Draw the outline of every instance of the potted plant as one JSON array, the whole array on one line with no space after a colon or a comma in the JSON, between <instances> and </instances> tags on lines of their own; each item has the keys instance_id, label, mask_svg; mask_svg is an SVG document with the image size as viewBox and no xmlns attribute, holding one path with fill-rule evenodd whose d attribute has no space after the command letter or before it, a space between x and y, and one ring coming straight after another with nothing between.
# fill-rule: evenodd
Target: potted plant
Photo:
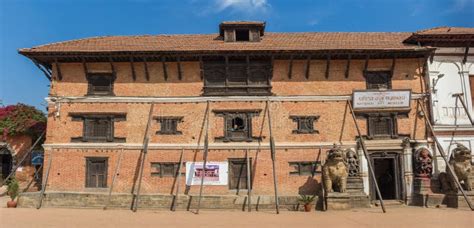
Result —
<instances>
[{"instance_id":1,"label":"potted plant","mask_svg":"<svg viewBox=\"0 0 474 228\"><path fill-rule=\"evenodd\" d=\"M7 193L10 197L11 199L12 200L7 202L7 207L10 208L15 208L17 207L17 203L15 200L18 195L19 191L19 185L17 180L13 177L9 180L7 187Z\"/></svg>"},{"instance_id":2,"label":"potted plant","mask_svg":"<svg viewBox=\"0 0 474 228\"><path fill-rule=\"evenodd\" d=\"M317 195L303 195L301 194L299 199L299 203L300 202L304 204L304 208L305 212L310 212L312 207L311 204L314 200L316 196Z\"/></svg>"}]
</instances>

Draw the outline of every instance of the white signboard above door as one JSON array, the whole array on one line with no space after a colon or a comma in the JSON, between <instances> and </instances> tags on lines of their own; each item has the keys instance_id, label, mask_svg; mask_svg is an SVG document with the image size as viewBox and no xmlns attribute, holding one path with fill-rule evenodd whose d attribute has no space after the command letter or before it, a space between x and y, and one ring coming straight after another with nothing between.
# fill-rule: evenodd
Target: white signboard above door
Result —
<instances>
[{"instance_id":1,"label":"white signboard above door","mask_svg":"<svg viewBox=\"0 0 474 228\"><path fill-rule=\"evenodd\" d=\"M353 100L353 105L354 109L405 109L410 108L411 90L398 90L376 91L369 91L354 91L352 96Z\"/></svg>"}]
</instances>

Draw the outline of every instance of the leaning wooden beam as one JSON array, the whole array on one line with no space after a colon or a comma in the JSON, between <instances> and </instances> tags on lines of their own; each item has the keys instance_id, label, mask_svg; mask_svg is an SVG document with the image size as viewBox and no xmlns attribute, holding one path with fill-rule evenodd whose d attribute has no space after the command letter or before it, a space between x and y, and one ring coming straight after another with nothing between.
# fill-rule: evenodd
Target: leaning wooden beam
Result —
<instances>
[{"instance_id":1,"label":"leaning wooden beam","mask_svg":"<svg viewBox=\"0 0 474 228\"><path fill-rule=\"evenodd\" d=\"M395 66L396 66L396 56L394 56L392 60L391 71L390 69L391 75L392 79L393 78Z\"/></svg>"},{"instance_id":2,"label":"leaning wooden beam","mask_svg":"<svg viewBox=\"0 0 474 228\"><path fill-rule=\"evenodd\" d=\"M331 56L329 55L327 55L326 61L326 65L325 78L328 79L329 77L330 68L330 64Z\"/></svg>"},{"instance_id":3,"label":"leaning wooden beam","mask_svg":"<svg viewBox=\"0 0 474 228\"><path fill-rule=\"evenodd\" d=\"M206 112L206 124L204 144L203 157L203 165L201 179L199 194L198 201L197 209L196 214L199 214L200 207L201 203L203 188L203 187L205 176L207 162L208 150L209 142L208 138L209 122L209 102L207 103Z\"/></svg>"},{"instance_id":4,"label":"leaning wooden beam","mask_svg":"<svg viewBox=\"0 0 474 228\"><path fill-rule=\"evenodd\" d=\"M366 55L365 63L364 67L363 72L367 71L369 63L370 57L370 55Z\"/></svg>"},{"instance_id":5,"label":"leaning wooden beam","mask_svg":"<svg viewBox=\"0 0 474 228\"><path fill-rule=\"evenodd\" d=\"M308 55L306 65L305 74L305 78L308 79L309 79L310 74L311 60L311 55Z\"/></svg>"},{"instance_id":6,"label":"leaning wooden beam","mask_svg":"<svg viewBox=\"0 0 474 228\"><path fill-rule=\"evenodd\" d=\"M167 81L168 79L168 75L166 63L166 59L165 57L161 57L162 67L163 68L164 80Z\"/></svg>"},{"instance_id":7,"label":"leaning wooden beam","mask_svg":"<svg viewBox=\"0 0 474 228\"><path fill-rule=\"evenodd\" d=\"M435 142L441 156L445 162L448 173L455 182L456 185L459 190L462 194L466 202L472 211L474 208L465 192L460 183L457 177L451 164L450 164L445 152L435 133L435 132L431 123L427 116L428 113L426 111L423 105L420 100L417 100L418 104L421 108L421 109L424 114L423 116L425 120L425 122L429 129L432 135L435 140Z\"/></svg>"},{"instance_id":8,"label":"leaning wooden beam","mask_svg":"<svg viewBox=\"0 0 474 228\"><path fill-rule=\"evenodd\" d=\"M199 60L200 72L200 76L201 80L204 80L204 68L202 56L199 56Z\"/></svg>"},{"instance_id":9,"label":"leaning wooden beam","mask_svg":"<svg viewBox=\"0 0 474 228\"><path fill-rule=\"evenodd\" d=\"M42 200L43 202L44 195L48 180L51 167L52 163L53 151L53 149L52 149L49 156L47 170L45 175L45 179L43 183L42 184L42 188L40 192L38 203L36 209L40 209L42 205Z\"/></svg>"},{"instance_id":10,"label":"leaning wooden beam","mask_svg":"<svg viewBox=\"0 0 474 228\"><path fill-rule=\"evenodd\" d=\"M55 65L57 72L58 80L61 81L63 77L62 76L61 68L60 67L60 63L59 63L57 58L55 58Z\"/></svg>"},{"instance_id":11,"label":"leaning wooden beam","mask_svg":"<svg viewBox=\"0 0 474 228\"><path fill-rule=\"evenodd\" d=\"M35 60L36 59L31 58L31 59L37 68L41 70L43 73L48 79L50 82L52 79L52 74L47 70L46 69L46 68Z\"/></svg>"},{"instance_id":12,"label":"leaning wooden beam","mask_svg":"<svg viewBox=\"0 0 474 228\"><path fill-rule=\"evenodd\" d=\"M136 196L134 197L134 201L131 202L133 203L132 208L133 212L136 212L138 208L139 204L139 199L141 186L143 174L145 159L146 161L146 156L148 151L149 137L150 126L152 121L152 116L154 107L154 103L150 104L150 109L147 123L145 131L143 146L142 157L139 173L139 179Z\"/></svg>"},{"instance_id":13,"label":"leaning wooden beam","mask_svg":"<svg viewBox=\"0 0 474 228\"><path fill-rule=\"evenodd\" d=\"M467 61L467 59L469 51L469 47L466 47L465 50L464 56L462 62L464 65Z\"/></svg>"},{"instance_id":14,"label":"leaning wooden beam","mask_svg":"<svg viewBox=\"0 0 474 228\"><path fill-rule=\"evenodd\" d=\"M132 77L135 82L136 79L136 73L134 65L134 61L133 57L130 57L129 60L130 60L130 64L132 73Z\"/></svg>"},{"instance_id":15,"label":"leaning wooden beam","mask_svg":"<svg viewBox=\"0 0 474 228\"><path fill-rule=\"evenodd\" d=\"M351 56L349 53L346 65L345 76L345 78L349 78L350 70Z\"/></svg>"},{"instance_id":16,"label":"leaning wooden beam","mask_svg":"<svg viewBox=\"0 0 474 228\"><path fill-rule=\"evenodd\" d=\"M109 62L113 76L114 75L115 77L116 71L113 61L112 57L109 57Z\"/></svg>"},{"instance_id":17,"label":"leaning wooden beam","mask_svg":"<svg viewBox=\"0 0 474 228\"><path fill-rule=\"evenodd\" d=\"M386 213L385 205L384 204L377 181L371 161L366 148L365 142L363 138L353 109L350 101L347 101L347 104L351 113L357 132L359 139L360 145L362 148L365 158L366 158L369 172L369 175L372 179L372 181L375 187L377 196L378 196L379 200L383 213Z\"/></svg>"},{"instance_id":18,"label":"leaning wooden beam","mask_svg":"<svg viewBox=\"0 0 474 228\"><path fill-rule=\"evenodd\" d=\"M181 152L179 162L177 170L176 185L176 193L174 199L173 203L172 201L172 206L171 211L175 211L176 209L177 204L179 201L179 194L181 174L181 170L183 161L184 151L185 151L183 147L181 150Z\"/></svg>"},{"instance_id":19,"label":"leaning wooden beam","mask_svg":"<svg viewBox=\"0 0 474 228\"><path fill-rule=\"evenodd\" d=\"M181 80L182 80L182 73L183 75L182 70L181 61L179 55L177 58L177 63L178 75L178 79Z\"/></svg>"},{"instance_id":20,"label":"leaning wooden beam","mask_svg":"<svg viewBox=\"0 0 474 228\"><path fill-rule=\"evenodd\" d=\"M272 132L271 119L270 110L269 101L267 101L267 112L269 128L270 140L270 148L272 163L273 179L274 185L275 201L276 213L279 214L279 201L278 197L277 180L275 165L276 154L275 153L275 144Z\"/></svg>"},{"instance_id":21,"label":"leaning wooden beam","mask_svg":"<svg viewBox=\"0 0 474 228\"><path fill-rule=\"evenodd\" d=\"M112 192L117 178L119 174L119 171L121 163L123 157L124 149L122 148L120 153L119 156L117 164L115 170L112 180L112 182L109 191L107 200L105 205L103 209L104 210L106 210L108 207L110 203L111 199Z\"/></svg>"},{"instance_id":22,"label":"leaning wooden beam","mask_svg":"<svg viewBox=\"0 0 474 228\"><path fill-rule=\"evenodd\" d=\"M291 55L290 58L289 62L288 77L290 79L292 78L293 64L293 55Z\"/></svg>"},{"instance_id":23,"label":"leaning wooden beam","mask_svg":"<svg viewBox=\"0 0 474 228\"><path fill-rule=\"evenodd\" d=\"M151 80L150 79L148 64L146 57L143 57L144 62L145 76L147 81Z\"/></svg>"},{"instance_id":24,"label":"leaning wooden beam","mask_svg":"<svg viewBox=\"0 0 474 228\"><path fill-rule=\"evenodd\" d=\"M89 73L87 63L85 59L86 58L82 58L82 63L84 72L87 77L88 71Z\"/></svg>"},{"instance_id":25,"label":"leaning wooden beam","mask_svg":"<svg viewBox=\"0 0 474 228\"><path fill-rule=\"evenodd\" d=\"M252 178L250 166L251 165L250 162L249 151L247 148L246 153L246 157L247 175L247 190L248 194L247 198L248 212L251 212L251 191L252 193L251 178Z\"/></svg>"},{"instance_id":26,"label":"leaning wooden beam","mask_svg":"<svg viewBox=\"0 0 474 228\"><path fill-rule=\"evenodd\" d=\"M274 65L274 61L275 61L274 55L272 55L271 58L270 63L271 65L269 73L270 74L268 78L271 79L273 78Z\"/></svg>"},{"instance_id":27,"label":"leaning wooden beam","mask_svg":"<svg viewBox=\"0 0 474 228\"><path fill-rule=\"evenodd\" d=\"M467 107L466 103L465 103L463 98L461 97L465 94L461 93L457 93L452 95L454 96L452 97L456 97L456 99L459 99L467 116L470 121L471 125L474 125L474 122L472 116L471 116L468 108ZM457 109L457 104L456 107Z\"/></svg>"}]
</instances>

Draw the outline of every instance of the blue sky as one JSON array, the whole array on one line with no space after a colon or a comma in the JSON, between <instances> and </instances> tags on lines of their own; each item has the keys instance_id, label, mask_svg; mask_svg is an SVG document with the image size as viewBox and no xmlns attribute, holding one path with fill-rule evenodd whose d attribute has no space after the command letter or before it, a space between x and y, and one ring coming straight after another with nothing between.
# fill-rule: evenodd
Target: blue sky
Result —
<instances>
[{"instance_id":1,"label":"blue sky","mask_svg":"<svg viewBox=\"0 0 474 228\"><path fill-rule=\"evenodd\" d=\"M117 35L154 34L216 33L221 20L262 20L267 22L267 31L281 32L322 31L413 31L438 26L455 26L474 27L474 0L343 0L339 1L303 0L127 0L0 0L0 100L5 105L21 102L33 105L45 111L45 103L44 99L47 95L49 82L29 60L17 53L16 49L55 42L93 36Z\"/></svg>"}]
</instances>

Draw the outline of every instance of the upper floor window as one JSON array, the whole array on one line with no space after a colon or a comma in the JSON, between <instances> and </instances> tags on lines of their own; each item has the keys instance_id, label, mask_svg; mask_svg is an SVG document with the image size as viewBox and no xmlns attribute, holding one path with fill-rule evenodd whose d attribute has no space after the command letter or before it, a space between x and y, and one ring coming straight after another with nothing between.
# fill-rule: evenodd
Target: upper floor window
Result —
<instances>
[{"instance_id":1,"label":"upper floor window","mask_svg":"<svg viewBox=\"0 0 474 228\"><path fill-rule=\"evenodd\" d=\"M259 114L260 110L250 110L246 111L213 111L220 116L223 116L224 120L224 136L215 138L224 141L252 141L256 139L252 134L252 117Z\"/></svg>"},{"instance_id":2,"label":"upper floor window","mask_svg":"<svg viewBox=\"0 0 474 228\"><path fill-rule=\"evenodd\" d=\"M102 95L100 96L114 95L113 90L113 86L115 78L115 76L111 73L90 73L87 75L88 85L88 91L87 95Z\"/></svg>"},{"instance_id":3,"label":"upper floor window","mask_svg":"<svg viewBox=\"0 0 474 228\"><path fill-rule=\"evenodd\" d=\"M235 35L236 41L249 41L250 37L250 33L248 29L236 29L235 31Z\"/></svg>"},{"instance_id":4,"label":"upper floor window","mask_svg":"<svg viewBox=\"0 0 474 228\"><path fill-rule=\"evenodd\" d=\"M114 122L125 120L125 114L115 114L111 115L103 114L72 114L72 121L83 121L83 132L82 137L73 137L72 140L74 142L125 142L125 138L117 137L114 136Z\"/></svg>"},{"instance_id":5,"label":"upper floor window","mask_svg":"<svg viewBox=\"0 0 474 228\"><path fill-rule=\"evenodd\" d=\"M314 122L318 120L319 118L319 116L290 116L290 117L293 121L297 123L297 129L293 130L293 133L298 134L307 134L320 133L314 127Z\"/></svg>"},{"instance_id":6,"label":"upper floor window","mask_svg":"<svg viewBox=\"0 0 474 228\"><path fill-rule=\"evenodd\" d=\"M182 134L182 132L177 130L178 124L178 123L182 122L183 117L156 117L157 120L160 124L160 130L156 132L158 133L156 134L175 135Z\"/></svg>"},{"instance_id":7,"label":"upper floor window","mask_svg":"<svg viewBox=\"0 0 474 228\"><path fill-rule=\"evenodd\" d=\"M388 114L369 114L368 117L368 129L369 137L393 137L391 138L397 137L397 131L396 114L392 114L386 113Z\"/></svg>"},{"instance_id":8,"label":"upper floor window","mask_svg":"<svg viewBox=\"0 0 474 228\"><path fill-rule=\"evenodd\" d=\"M392 88L391 77L391 72L389 71L365 71L364 74L365 79L366 77L366 81L367 89L377 89L379 90L390 89Z\"/></svg>"},{"instance_id":9,"label":"upper floor window","mask_svg":"<svg viewBox=\"0 0 474 228\"><path fill-rule=\"evenodd\" d=\"M224 59L204 62L204 95L212 96L219 95L271 95L270 76L271 78L271 61L267 60L250 60L248 61L244 58L229 58L226 60Z\"/></svg>"}]
</instances>

